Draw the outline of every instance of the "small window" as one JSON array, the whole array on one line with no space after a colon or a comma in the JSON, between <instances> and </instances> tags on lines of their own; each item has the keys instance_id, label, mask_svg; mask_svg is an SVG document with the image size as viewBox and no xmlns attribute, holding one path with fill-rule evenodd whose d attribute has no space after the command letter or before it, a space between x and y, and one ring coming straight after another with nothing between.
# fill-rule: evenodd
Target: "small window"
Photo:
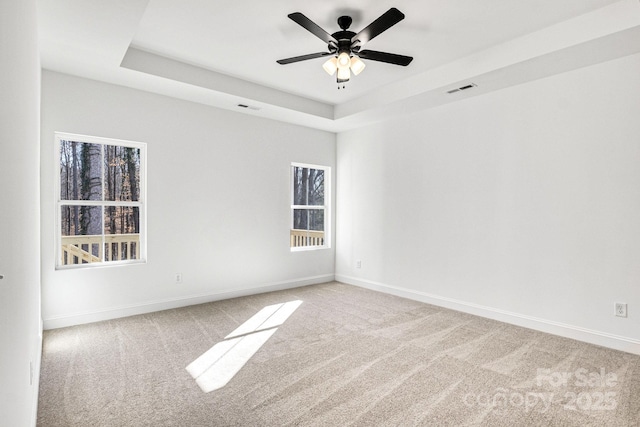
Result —
<instances>
[{"instance_id":1,"label":"small window","mask_svg":"<svg viewBox=\"0 0 640 427\"><path fill-rule=\"evenodd\" d=\"M72 266L101 265L119 263L143 262L146 258L145 237L145 174L146 144L141 143L60 133L56 133L59 172L56 176L58 192L57 209L57 243L56 266L60 268Z\"/></svg>"},{"instance_id":2,"label":"small window","mask_svg":"<svg viewBox=\"0 0 640 427\"><path fill-rule=\"evenodd\" d=\"M330 167L300 164L293 163L291 169L292 182L291 189L291 217L290 246L292 250L299 250L323 248L330 248L329 241L329 211Z\"/></svg>"}]
</instances>

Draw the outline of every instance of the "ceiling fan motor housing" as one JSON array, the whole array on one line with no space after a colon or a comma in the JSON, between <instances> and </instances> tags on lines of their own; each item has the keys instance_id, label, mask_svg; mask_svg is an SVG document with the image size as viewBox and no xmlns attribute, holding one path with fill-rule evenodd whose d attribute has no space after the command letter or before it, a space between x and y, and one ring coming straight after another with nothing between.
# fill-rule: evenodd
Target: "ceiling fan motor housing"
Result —
<instances>
[{"instance_id":1,"label":"ceiling fan motor housing","mask_svg":"<svg viewBox=\"0 0 640 427\"><path fill-rule=\"evenodd\" d=\"M349 16L339 16L337 20L338 25L342 30L346 30L350 27L352 22L352 18Z\"/></svg>"},{"instance_id":2,"label":"ceiling fan motor housing","mask_svg":"<svg viewBox=\"0 0 640 427\"><path fill-rule=\"evenodd\" d=\"M330 43L329 48L331 52L337 50L338 54L345 52L350 54L352 49L351 48L352 43L351 41L352 37L356 35L356 33L346 30L342 30L344 31L339 31L332 34L332 35L338 42L338 46L332 46Z\"/></svg>"}]
</instances>

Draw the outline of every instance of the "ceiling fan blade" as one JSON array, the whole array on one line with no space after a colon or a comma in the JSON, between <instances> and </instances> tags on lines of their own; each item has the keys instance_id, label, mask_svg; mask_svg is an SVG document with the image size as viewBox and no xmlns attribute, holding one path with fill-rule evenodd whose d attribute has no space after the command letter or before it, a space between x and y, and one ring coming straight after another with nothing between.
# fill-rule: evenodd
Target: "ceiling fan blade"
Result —
<instances>
[{"instance_id":1,"label":"ceiling fan blade","mask_svg":"<svg viewBox=\"0 0 640 427\"><path fill-rule=\"evenodd\" d=\"M409 65L413 59L413 57L395 54L389 53L370 50L363 50L356 53L359 57L364 59L382 62L398 65L405 66Z\"/></svg>"},{"instance_id":2,"label":"ceiling fan blade","mask_svg":"<svg viewBox=\"0 0 640 427\"><path fill-rule=\"evenodd\" d=\"M363 45L381 33L385 31L397 23L404 19L405 15L396 8L391 8L359 33L352 37L351 41L352 45L357 43L361 46Z\"/></svg>"},{"instance_id":3,"label":"ceiling fan blade","mask_svg":"<svg viewBox=\"0 0 640 427\"><path fill-rule=\"evenodd\" d=\"M297 62L306 60L313 59L325 56L332 55L332 53L330 52L317 52L319 53L315 53L304 55L294 57L278 60L276 62L283 65Z\"/></svg>"},{"instance_id":4,"label":"ceiling fan blade","mask_svg":"<svg viewBox=\"0 0 640 427\"><path fill-rule=\"evenodd\" d=\"M332 35L328 33L316 24L303 14L299 12L295 12L288 15L288 17L313 34L328 44L333 44L337 46L338 42Z\"/></svg>"}]
</instances>

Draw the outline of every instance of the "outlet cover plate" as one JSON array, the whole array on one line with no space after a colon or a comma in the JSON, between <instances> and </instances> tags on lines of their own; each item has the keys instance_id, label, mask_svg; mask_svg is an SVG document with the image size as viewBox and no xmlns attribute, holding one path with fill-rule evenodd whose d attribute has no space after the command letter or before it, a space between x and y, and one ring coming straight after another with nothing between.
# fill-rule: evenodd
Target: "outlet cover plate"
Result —
<instances>
[{"instance_id":1,"label":"outlet cover plate","mask_svg":"<svg viewBox=\"0 0 640 427\"><path fill-rule=\"evenodd\" d=\"M625 303L621 303L615 302L614 307L615 313L614 311L615 316L620 317L627 317L627 304Z\"/></svg>"}]
</instances>

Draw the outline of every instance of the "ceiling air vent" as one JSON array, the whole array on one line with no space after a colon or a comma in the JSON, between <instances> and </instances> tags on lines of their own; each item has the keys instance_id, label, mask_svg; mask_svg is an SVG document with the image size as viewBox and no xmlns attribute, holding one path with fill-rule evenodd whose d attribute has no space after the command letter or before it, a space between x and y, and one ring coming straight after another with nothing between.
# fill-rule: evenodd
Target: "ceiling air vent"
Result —
<instances>
[{"instance_id":1,"label":"ceiling air vent","mask_svg":"<svg viewBox=\"0 0 640 427\"><path fill-rule=\"evenodd\" d=\"M448 94L451 94L462 91L467 90L478 86L474 83L471 83L457 88L447 91Z\"/></svg>"},{"instance_id":2,"label":"ceiling air vent","mask_svg":"<svg viewBox=\"0 0 640 427\"><path fill-rule=\"evenodd\" d=\"M255 106L251 106L246 104L239 103L241 104L237 104L237 107L248 109L256 111L260 110L260 108Z\"/></svg>"}]
</instances>

